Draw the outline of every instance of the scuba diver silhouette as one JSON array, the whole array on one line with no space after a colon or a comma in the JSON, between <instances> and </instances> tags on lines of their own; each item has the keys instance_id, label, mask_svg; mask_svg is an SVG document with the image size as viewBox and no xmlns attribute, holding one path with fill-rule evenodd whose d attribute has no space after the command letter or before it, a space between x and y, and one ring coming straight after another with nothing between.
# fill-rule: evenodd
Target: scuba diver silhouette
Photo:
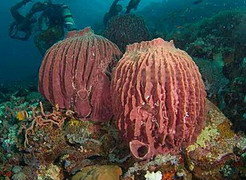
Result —
<instances>
[{"instance_id":1,"label":"scuba diver silhouette","mask_svg":"<svg viewBox=\"0 0 246 180\"><path fill-rule=\"evenodd\" d=\"M14 39L23 40L23 41L28 40L34 32L34 42L39 51L44 54L49 47L50 47L55 43L63 38L65 33L65 29L68 31L76 30L76 26L70 10L68 6L63 4L53 4L51 0L47 0L43 2L38 2L34 3L29 11L25 16L20 14L18 10L32 0L23 0L18 3L11 8L11 13L15 21L10 25L9 32L9 36ZM34 15L40 11L37 18L34 18ZM35 31L33 31L34 25L35 23Z\"/></svg>"},{"instance_id":2,"label":"scuba diver silhouette","mask_svg":"<svg viewBox=\"0 0 246 180\"><path fill-rule=\"evenodd\" d=\"M64 27L69 31L75 30L76 28L75 23L70 10L68 6L63 4L53 4L51 0L49 0L43 3L39 2L38 2L34 4L31 10L31 11L35 12L39 11L43 11L39 18L38 19L39 25L43 26L42 25L50 27L51 26L56 26L58 25ZM46 27L41 27L41 29L45 28Z\"/></svg>"},{"instance_id":3,"label":"scuba diver silhouette","mask_svg":"<svg viewBox=\"0 0 246 180\"><path fill-rule=\"evenodd\" d=\"M141 0L130 0L130 2L129 2L127 7L126 14L129 14L132 9L135 9L136 11L138 4L139 6L139 4Z\"/></svg>"},{"instance_id":4,"label":"scuba diver silhouette","mask_svg":"<svg viewBox=\"0 0 246 180\"><path fill-rule=\"evenodd\" d=\"M28 40L31 35L32 31L32 23L33 25L36 21L32 16L32 14L28 14L25 16L20 14L18 10L29 2L31 1L29 0L24 0L11 7L11 15L13 16L14 20L13 24L12 22L9 28L9 36L14 39L23 40Z\"/></svg>"},{"instance_id":5,"label":"scuba diver silhouette","mask_svg":"<svg viewBox=\"0 0 246 180\"><path fill-rule=\"evenodd\" d=\"M123 9L121 5L118 4L119 0L114 0L108 12L104 15L104 19L103 20L104 25L106 25L109 20L113 17L118 15L122 10Z\"/></svg>"},{"instance_id":6,"label":"scuba diver silhouette","mask_svg":"<svg viewBox=\"0 0 246 180\"><path fill-rule=\"evenodd\" d=\"M121 0L114 0L111 6L110 7L109 11L104 15L103 22L106 27L108 21L113 17L118 16L121 11L122 13L123 7L117 3ZM129 14L132 9L137 9L137 7L139 4L141 0L130 0L126 8L126 10L125 14Z\"/></svg>"},{"instance_id":7,"label":"scuba diver silhouette","mask_svg":"<svg viewBox=\"0 0 246 180\"><path fill-rule=\"evenodd\" d=\"M32 33L32 29L33 29L32 25L38 21L33 17L35 13L39 12L43 12L39 18L38 17L39 25L41 21L45 22L48 27L52 26L56 26L58 25L63 27L64 26L68 31L75 30L76 28L71 12L68 6L61 4L53 4L51 0L48 0L42 3L43 2L38 2L34 4L33 5L31 9L27 14L26 16L22 15L19 13L19 9L32 0L24 0L11 7L11 14L14 19L14 22L10 24L9 31L9 36L14 39L23 40L28 40L30 37Z\"/></svg>"},{"instance_id":8,"label":"scuba diver silhouette","mask_svg":"<svg viewBox=\"0 0 246 180\"><path fill-rule=\"evenodd\" d=\"M58 41L64 38L65 30L70 31L76 30L76 26L72 15L70 10L68 6L63 4L53 4L50 0L44 3L37 3L33 6L34 12L38 10L42 9L42 13L38 19L38 29L34 37L34 41L36 46L42 55L45 53L48 48L49 48Z\"/></svg>"}]
</instances>

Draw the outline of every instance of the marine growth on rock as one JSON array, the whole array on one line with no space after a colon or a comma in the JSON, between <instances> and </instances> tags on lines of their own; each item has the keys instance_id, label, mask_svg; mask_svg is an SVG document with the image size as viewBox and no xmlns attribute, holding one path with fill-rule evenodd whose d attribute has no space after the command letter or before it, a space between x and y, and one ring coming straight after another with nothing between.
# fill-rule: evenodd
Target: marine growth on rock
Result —
<instances>
[{"instance_id":1,"label":"marine growth on rock","mask_svg":"<svg viewBox=\"0 0 246 180\"><path fill-rule=\"evenodd\" d=\"M134 44L127 46L126 52L118 64L114 72L111 87L112 97L114 97L112 101L115 115L118 123L118 127L123 137L129 144L132 155L139 159L148 159L159 153L174 152L178 152L182 146L186 146L194 142L201 131L205 124L205 104L206 94L203 82L197 66L186 52L175 48L173 42L167 42L160 38L153 40Z\"/></svg>"},{"instance_id":2,"label":"marine growth on rock","mask_svg":"<svg viewBox=\"0 0 246 180\"><path fill-rule=\"evenodd\" d=\"M39 90L44 96L47 99L54 105L58 105L60 108L64 108L75 111L78 115L80 117L89 119L93 121L104 121L109 120L112 115L110 104L110 76L110 71L112 67L122 54L116 45L105 38L101 36L94 34L90 28L86 28L81 31L73 31L69 33L67 38L53 45L47 52L42 63L39 73Z\"/></svg>"}]
</instances>

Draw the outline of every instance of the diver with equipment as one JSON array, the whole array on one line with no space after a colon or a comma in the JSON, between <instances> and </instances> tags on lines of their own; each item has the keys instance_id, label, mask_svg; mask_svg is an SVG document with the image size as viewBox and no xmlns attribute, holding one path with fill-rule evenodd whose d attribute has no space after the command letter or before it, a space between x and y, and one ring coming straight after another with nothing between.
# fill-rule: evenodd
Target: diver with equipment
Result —
<instances>
[{"instance_id":1,"label":"diver with equipment","mask_svg":"<svg viewBox=\"0 0 246 180\"><path fill-rule=\"evenodd\" d=\"M120 0L114 0L111 6L110 7L109 11L104 15L103 22L105 26L106 26L109 20L114 17L119 15L122 11L123 9L122 5L118 4ZM125 14L129 14L132 9L137 9L138 6L141 0L130 0L126 8Z\"/></svg>"},{"instance_id":2,"label":"diver with equipment","mask_svg":"<svg viewBox=\"0 0 246 180\"><path fill-rule=\"evenodd\" d=\"M41 23L46 23L47 26L57 26L55 25L63 26L69 31L77 29L76 28L75 23L70 10L68 6L63 4L53 4L51 0L48 0L42 3L43 2L37 2L33 5L31 9L27 14L26 16L22 15L19 13L19 9L32 0L24 0L14 5L11 9L11 14L15 21L10 25L9 32L10 37L15 39L24 40L28 40L32 33L32 26L37 20L33 17L35 13L40 12L42 12L41 16L38 19L40 25L42 20L43 22Z\"/></svg>"},{"instance_id":3,"label":"diver with equipment","mask_svg":"<svg viewBox=\"0 0 246 180\"><path fill-rule=\"evenodd\" d=\"M9 36L14 39L22 40L24 41L29 39L32 33L32 26L36 21L37 20L32 17L32 14L28 14L25 16L20 14L19 9L21 8L29 2L32 0L24 0L11 7L10 11L13 18L14 18L14 22L11 23L9 29Z\"/></svg>"},{"instance_id":4,"label":"diver with equipment","mask_svg":"<svg viewBox=\"0 0 246 180\"><path fill-rule=\"evenodd\" d=\"M76 26L71 12L68 6L63 4L53 4L51 0L48 1L44 3L40 3L35 5L35 9L43 9L42 13L38 19L38 28L37 32L34 37L34 41L36 46L39 50L42 55L45 53L48 48L49 48L58 41L64 38L65 30L70 31L76 30Z\"/></svg>"},{"instance_id":5,"label":"diver with equipment","mask_svg":"<svg viewBox=\"0 0 246 180\"><path fill-rule=\"evenodd\" d=\"M54 26L58 25L61 26L65 28L69 31L75 30L76 28L76 26L70 9L67 5L61 4L53 4L51 0L49 0L43 3L39 2L38 2L34 4L31 10L31 12L36 12L41 10L43 11L39 18L38 19L39 25L41 26L45 24L48 28L50 26ZM41 27L42 30L45 27Z\"/></svg>"},{"instance_id":6,"label":"diver with equipment","mask_svg":"<svg viewBox=\"0 0 246 180\"><path fill-rule=\"evenodd\" d=\"M70 10L68 6L63 4L54 4L51 0L47 0L43 2L37 2L33 4L29 12L24 16L19 13L19 9L32 0L24 0L14 5L11 9L11 13L15 21L10 25L9 32L9 37L20 40L28 40L33 33L34 23L35 25L35 29L36 35L35 33L34 40L35 44L41 53L44 54L47 49L59 40L63 38L65 33L65 29L68 31L76 30L76 25ZM39 11L40 13L37 18L33 18Z\"/></svg>"},{"instance_id":7,"label":"diver with equipment","mask_svg":"<svg viewBox=\"0 0 246 180\"><path fill-rule=\"evenodd\" d=\"M113 17L117 16L122 10L123 9L121 5L118 4L119 0L114 0L114 1L110 7L109 11L104 15L103 22L106 27L107 22Z\"/></svg>"},{"instance_id":8,"label":"diver with equipment","mask_svg":"<svg viewBox=\"0 0 246 180\"><path fill-rule=\"evenodd\" d=\"M130 0L130 2L129 2L126 10L126 14L129 14L132 9L135 9L136 10L141 0Z\"/></svg>"}]
</instances>

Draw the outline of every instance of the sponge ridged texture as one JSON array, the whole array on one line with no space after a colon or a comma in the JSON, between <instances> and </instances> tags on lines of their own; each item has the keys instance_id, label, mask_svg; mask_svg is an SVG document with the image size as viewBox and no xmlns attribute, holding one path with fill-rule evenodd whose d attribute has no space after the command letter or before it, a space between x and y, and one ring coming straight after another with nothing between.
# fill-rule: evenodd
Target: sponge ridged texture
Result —
<instances>
[{"instance_id":1,"label":"sponge ridged texture","mask_svg":"<svg viewBox=\"0 0 246 180\"><path fill-rule=\"evenodd\" d=\"M205 102L206 94L203 82L197 66L186 52L175 48L172 42L167 42L160 38L154 40L134 44L128 46L126 52L118 64L114 72L111 86L114 112L117 119L119 129L124 138L129 143L131 152L136 158L143 159L147 159L158 153L173 152L179 151L181 146L190 144L195 141L205 124Z\"/></svg>"},{"instance_id":2,"label":"sponge ridged texture","mask_svg":"<svg viewBox=\"0 0 246 180\"><path fill-rule=\"evenodd\" d=\"M92 32L90 28L86 28L83 30L70 32L65 40L59 42L51 47L47 52L42 63L39 73L39 91L54 105L58 104L59 107L69 109L75 111L79 117L85 118L89 118L93 121L104 121L109 120L112 115L112 112L110 104L110 80L107 74L110 70L111 66L113 66L120 57L122 53L120 51L117 46L102 36L96 35Z\"/></svg>"}]
</instances>

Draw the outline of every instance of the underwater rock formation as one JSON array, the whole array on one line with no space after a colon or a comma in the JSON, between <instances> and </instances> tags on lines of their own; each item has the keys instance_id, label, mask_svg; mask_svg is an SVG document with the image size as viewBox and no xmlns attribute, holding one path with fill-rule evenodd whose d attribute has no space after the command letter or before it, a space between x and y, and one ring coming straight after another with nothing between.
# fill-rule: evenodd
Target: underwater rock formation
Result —
<instances>
[{"instance_id":1,"label":"underwater rock formation","mask_svg":"<svg viewBox=\"0 0 246 180\"><path fill-rule=\"evenodd\" d=\"M121 51L125 51L127 45L137 42L146 41L146 40L150 40L150 34L145 24L143 19L135 15L130 14L126 14L128 15L117 16L111 19L108 23L106 29L104 33L105 37L106 37L113 42L119 47Z\"/></svg>"},{"instance_id":2,"label":"underwater rock formation","mask_svg":"<svg viewBox=\"0 0 246 180\"><path fill-rule=\"evenodd\" d=\"M132 167L128 168L128 170L124 175L124 180L144 179L144 172L161 172L162 176L162 179L168 180L173 179L200 179L198 180L209 179L223 180L228 179L244 179L246 172L246 139L244 135L240 134L236 134L231 129L231 123L220 111L214 104L207 100L206 103L207 110L206 117L206 125L205 127L197 138L196 142L186 148L182 148L181 154L170 155L169 153L165 154L160 154L149 161L136 162Z\"/></svg>"},{"instance_id":3,"label":"underwater rock formation","mask_svg":"<svg viewBox=\"0 0 246 180\"><path fill-rule=\"evenodd\" d=\"M199 50L199 47L209 49L204 51L204 55L208 56L212 53L217 53L222 51L226 48L237 48L236 46L245 44L244 37L243 38L244 33L244 29L242 26L245 20L245 10L228 10L226 11L222 11L215 15L197 22L198 23L193 23L184 25L184 27L180 29L176 29L168 35L168 38L175 39L175 42L177 42L178 46L188 50L187 46L189 46L193 44L193 48L197 49L189 49L192 50L187 52L192 55L196 55L195 51ZM238 36L242 37L239 40ZM211 48L212 45L215 48ZM212 51L213 52L209 52L208 50ZM201 53L197 53L198 55Z\"/></svg>"},{"instance_id":4,"label":"underwater rock formation","mask_svg":"<svg viewBox=\"0 0 246 180\"><path fill-rule=\"evenodd\" d=\"M204 114L205 112L205 100L206 94L203 82L200 74L198 68L187 53L175 48L172 42L167 42L160 38L154 40L145 42L137 43L127 46L126 52L118 64L113 75L111 90L113 99L112 102L115 115L118 121L118 127L124 137L129 143L131 152L133 156L139 159L147 159L158 153L173 152L178 152L181 146L190 144L194 142L204 126L205 122Z\"/></svg>"},{"instance_id":5,"label":"underwater rock formation","mask_svg":"<svg viewBox=\"0 0 246 180\"><path fill-rule=\"evenodd\" d=\"M204 80L209 100L216 104L229 119L233 122L233 126L236 131L242 131L246 132L246 128L244 125L246 121L244 100L245 94L239 84L243 84L243 81L235 86L234 84L246 78L245 72L246 52L245 23L246 17L246 13L245 9L234 9L230 10L223 10L209 18L205 18L202 20L195 23L185 25L181 28L177 28L167 36L167 39L173 39L177 47L183 49L192 56L199 68Z\"/></svg>"},{"instance_id":6,"label":"underwater rock formation","mask_svg":"<svg viewBox=\"0 0 246 180\"><path fill-rule=\"evenodd\" d=\"M236 134L232 129L231 123L219 109L213 104L207 100L206 104L208 109L207 117L206 126L198 137L196 142L186 148L186 159L189 170L193 172L193 177L200 179L214 179L222 180L227 179L241 179L240 176L245 177L245 168L246 163L245 159L246 151L246 142L245 135L241 134Z\"/></svg>"},{"instance_id":7,"label":"underwater rock formation","mask_svg":"<svg viewBox=\"0 0 246 180\"><path fill-rule=\"evenodd\" d=\"M120 167L113 165L103 165L101 166L88 166L84 168L70 179L73 180L79 180L83 179L90 180L120 180L120 176L122 175L122 171Z\"/></svg>"},{"instance_id":8,"label":"underwater rock formation","mask_svg":"<svg viewBox=\"0 0 246 180\"><path fill-rule=\"evenodd\" d=\"M108 76L112 67L121 55L121 53L117 46L105 38L94 34L90 28L86 28L83 30L70 32L65 40L59 42L51 47L47 52L42 63L39 73L39 90L53 105L57 105L61 108L69 109L75 111L79 117L88 118L93 121L104 121L109 120L112 115L110 104L110 81Z\"/></svg>"},{"instance_id":9,"label":"underwater rock formation","mask_svg":"<svg viewBox=\"0 0 246 180\"><path fill-rule=\"evenodd\" d=\"M240 133L236 134L231 129L231 123L218 109L215 105L207 101L206 125L197 138L196 142L182 149L181 153L177 154L166 153L158 154L152 159L145 161L136 162L135 158L129 155L128 148L122 141L118 134L114 121L100 124L88 121L82 121L74 117L72 112L60 109L52 108L48 102L43 102L41 96L35 97L29 90L27 94L12 92L10 100L0 104L0 170L0 179L11 179L15 180L28 179L74 179L78 178L107 179L115 179L130 180L141 180L155 174L162 175L162 179L214 179L218 180L233 179L245 179L246 175L246 137ZM17 113L21 111L26 111L29 115L24 119L18 119ZM60 119L65 119L65 122L60 127L51 120Z\"/></svg>"},{"instance_id":10,"label":"underwater rock formation","mask_svg":"<svg viewBox=\"0 0 246 180\"><path fill-rule=\"evenodd\" d=\"M199 68L201 74L204 82L207 94L207 96L212 102L216 103L217 96L220 91L227 85L229 81L224 75L222 71L222 67L224 67L219 63L215 61L210 61L206 59L200 58L193 58L194 61Z\"/></svg>"}]
</instances>

